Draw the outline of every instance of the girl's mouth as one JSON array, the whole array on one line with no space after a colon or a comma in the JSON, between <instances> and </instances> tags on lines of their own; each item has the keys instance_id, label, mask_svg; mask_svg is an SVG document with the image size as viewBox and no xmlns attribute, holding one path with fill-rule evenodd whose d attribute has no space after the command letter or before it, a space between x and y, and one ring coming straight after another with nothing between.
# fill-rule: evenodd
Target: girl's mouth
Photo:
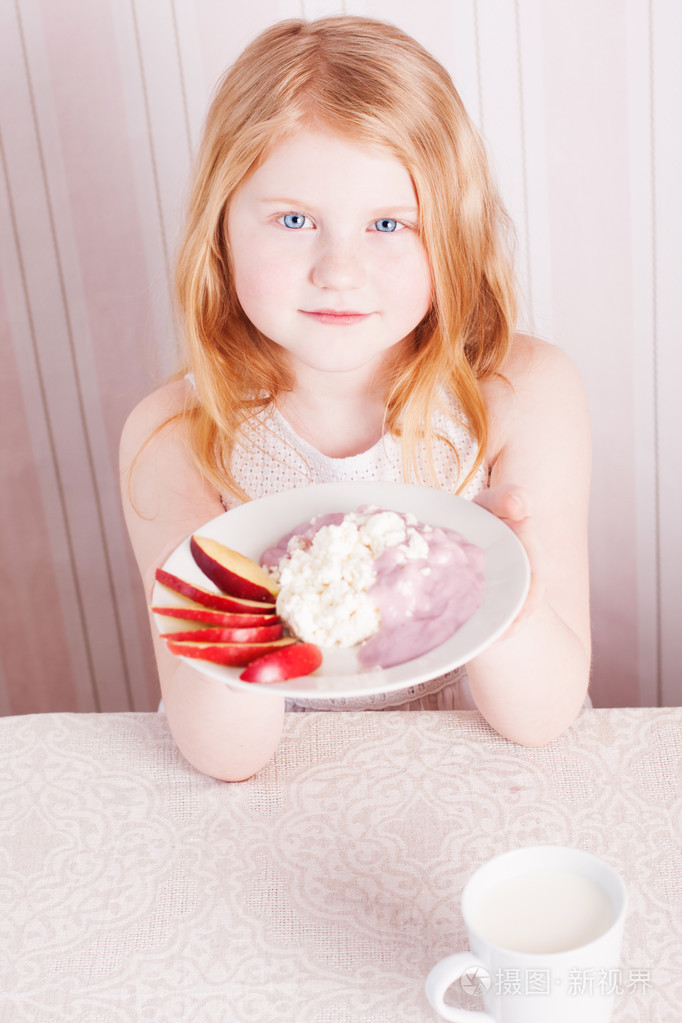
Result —
<instances>
[{"instance_id":1,"label":"girl's mouth","mask_svg":"<svg viewBox=\"0 0 682 1023\"><path fill-rule=\"evenodd\" d=\"M346 310L321 309L312 311L302 310L298 310L305 316L313 319L317 322L324 324L345 326L355 325L367 319L372 314Z\"/></svg>"}]
</instances>

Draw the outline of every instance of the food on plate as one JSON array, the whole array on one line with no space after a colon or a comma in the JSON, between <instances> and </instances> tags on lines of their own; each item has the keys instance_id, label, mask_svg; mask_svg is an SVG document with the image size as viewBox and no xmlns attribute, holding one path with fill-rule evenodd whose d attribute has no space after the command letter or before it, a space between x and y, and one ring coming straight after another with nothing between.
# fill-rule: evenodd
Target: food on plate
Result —
<instances>
[{"instance_id":1,"label":"food on plate","mask_svg":"<svg viewBox=\"0 0 682 1023\"><path fill-rule=\"evenodd\" d=\"M175 593L183 596L195 604L219 611L239 613L247 613L252 612L260 614L274 613L275 609L274 596L270 602L256 601L243 598L238 598L209 590L182 579L162 568L158 568L155 575L158 582Z\"/></svg>"},{"instance_id":2,"label":"food on plate","mask_svg":"<svg viewBox=\"0 0 682 1023\"><path fill-rule=\"evenodd\" d=\"M205 575L221 590L229 595L261 602L271 603L280 589L273 580L256 562L212 539L193 535L190 542L190 549L195 562Z\"/></svg>"},{"instance_id":3,"label":"food on plate","mask_svg":"<svg viewBox=\"0 0 682 1023\"><path fill-rule=\"evenodd\" d=\"M180 639L191 638L197 640L207 639L220 640L218 633L239 634L231 638L241 639L250 637L238 635L246 632L262 634L262 640L277 638L284 634L284 624L280 619L273 616L268 619L257 619L250 623L248 618L240 623L227 623L223 625L181 618L171 615L164 615L162 611L171 609L158 609L152 608L155 614L157 628L162 638L171 638ZM228 635L224 639L232 637Z\"/></svg>"},{"instance_id":4,"label":"food on plate","mask_svg":"<svg viewBox=\"0 0 682 1023\"><path fill-rule=\"evenodd\" d=\"M261 656L270 652L297 643L296 637L290 636L262 643L242 642L198 642L191 640L185 640L181 641L173 639L166 640L169 651L179 656L204 660L223 665L242 667L247 665Z\"/></svg>"},{"instance_id":5,"label":"food on plate","mask_svg":"<svg viewBox=\"0 0 682 1023\"><path fill-rule=\"evenodd\" d=\"M154 605L151 609L155 614L181 620L185 622L197 622L204 626L212 626L232 628L249 627L262 625L266 626L277 624L282 620L276 615L239 614L235 613L214 611L210 609L201 607L189 607L185 605Z\"/></svg>"},{"instance_id":6,"label":"food on plate","mask_svg":"<svg viewBox=\"0 0 682 1023\"><path fill-rule=\"evenodd\" d=\"M277 612L301 640L325 647L360 645L357 656L362 667L390 667L426 653L453 635L479 608L484 594L484 552L451 529L422 524L412 515L366 506L348 514L338 513L319 516L295 528L261 556L261 563L278 585Z\"/></svg>"},{"instance_id":7,"label":"food on plate","mask_svg":"<svg viewBox=\"0 0 682 1023\"><path fill-rule=\"evenodd\" d=\"M322 663L323 657L322 652L318 646L308 643L297 643L264 655L251 662L247 668L240 675L240 679L248 682L269 683L283 681L291 678L305 676L317 669Z\"/></svg>"},{"instance_id":8,"label":"food on plate","mask_svg":"<svg viewBox=\"0 0 682 1023\"><path fill-rule=\"evenodd\" d=\"M178 631L162 632L161 637L165 639L182 640L192 640L196 642L223 643L245 643L264 642L280 639L284 633L284 624L278 624L245 628L218 628L214 627L198 628L193 623L189 623L189 628Z\"/></svg>"},{"instance_id":9,"label":"food on plate","mask_svg":"<svg viewBox=\"0 0 682 1023\"><path fill-rule=\"evenodd\" d=\"M172 654L247 669L240 674L242 681L268 683L308 675L322 665L324 648L341 647L356 648L359 668L388 668L420 656L447 640L476 612L484 596L484 552L453 530L419 522L414 515L364 505L353 512L322 515L300 525L263 553L260 564L214 540L194 534L190 539L190 549L196 564L220 592L195 585L159 568L156 581L172 592L172 599L153 605L159 630Z\"/></svg>"},{"instance_id":10,"label":"food on plate","mask_svg":"<svg viewBox=\"0 0 682 1023\"><path fill-rule=\"evenodd\" d=\"M160 634L172 654L234 667L244 667L268 654L273 658L266 671L258 670L251 681L278 681L314 671L322 661L322 654L309 646L299 654L285 658L278 667L278 657L291 649L304 646L295 635L285 635L286 625L275 612L274 598L278 588L269 575L254 561L209 538L191 536L190 549L198 566L221 592L216 593L187 581L163 569L156 570L156 581L173 595L168 603L155 603L152 607Z\"/></svg>"}]
</instances>

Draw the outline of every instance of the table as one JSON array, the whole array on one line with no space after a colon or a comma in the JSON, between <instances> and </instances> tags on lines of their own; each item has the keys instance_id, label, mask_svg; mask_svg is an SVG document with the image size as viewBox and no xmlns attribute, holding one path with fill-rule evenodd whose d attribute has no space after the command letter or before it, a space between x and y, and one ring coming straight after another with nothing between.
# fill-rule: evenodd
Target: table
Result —
<instances>
[{"instance_id":1,"label":"table","mask_svg":"<svg viewBox=\"0 0 682 1023\"><path fill-rule=\"evenodd\" d=\"M437 1023L423 993L424 976L439 957L466 946L458 904L464 882L482 861L513 846L550 843L575 845L599 855L621 871L629 886L630 904L613 1023L671 1023L680 1019L682 1000L682 709L585 710L567 734L543 749L523 749L497 736L476 712L289 714L277 757L254 779L227 785L197 774L177 751L162 714L43 715L0 719L0 1023L406 1023Z\"/></svg>"}]
</instances>

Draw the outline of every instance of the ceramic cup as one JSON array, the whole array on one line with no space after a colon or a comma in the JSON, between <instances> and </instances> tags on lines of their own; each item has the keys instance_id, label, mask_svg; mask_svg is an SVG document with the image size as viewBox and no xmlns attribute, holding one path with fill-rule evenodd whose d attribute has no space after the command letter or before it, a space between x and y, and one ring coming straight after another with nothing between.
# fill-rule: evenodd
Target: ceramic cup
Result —
<instances>
[{"instance_id":1,"label":"ceramic cup","mask_svg":"<svg viewBox=\"0 0 682 1023\"><path fill-rule=\"evenodd\" d=\"M488 861L473 874L462 893L462 911L471 950L446 957L430 971L425 986L429 1002L445 1020L463 1023L607 1023L611 1015L614 984L609 982L618 968L627 901L626 889L619 875L604 862L583 850L554 846L538 846L513 850ZM445 1004L446 990L458 980L467 993L482 995L485 1011L471 1011Z\"/></svg>"}]
</instances>

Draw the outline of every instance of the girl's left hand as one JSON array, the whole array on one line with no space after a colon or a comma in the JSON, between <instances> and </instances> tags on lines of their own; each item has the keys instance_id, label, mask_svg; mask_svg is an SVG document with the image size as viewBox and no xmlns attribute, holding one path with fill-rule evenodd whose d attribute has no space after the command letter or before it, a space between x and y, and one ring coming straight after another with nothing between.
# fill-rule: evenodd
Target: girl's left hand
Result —
<instances>
[{"instance_id":1,"label":"girl's left hand","mask_svg":"<svg viewBox=\"0 0 682 1023\"><path fill-rule=\"evenodd\" d=\"M543 599L545 591L544 562L540 544L533 521L531 499L528 491L521 487L510 485L500 485L490 487L474 498L474 502L494 514L512 529L524 547L530 562L531 576L529 591L523 607L513 624L512 628L532 613Z\"/></svg>"}]
</instances>

